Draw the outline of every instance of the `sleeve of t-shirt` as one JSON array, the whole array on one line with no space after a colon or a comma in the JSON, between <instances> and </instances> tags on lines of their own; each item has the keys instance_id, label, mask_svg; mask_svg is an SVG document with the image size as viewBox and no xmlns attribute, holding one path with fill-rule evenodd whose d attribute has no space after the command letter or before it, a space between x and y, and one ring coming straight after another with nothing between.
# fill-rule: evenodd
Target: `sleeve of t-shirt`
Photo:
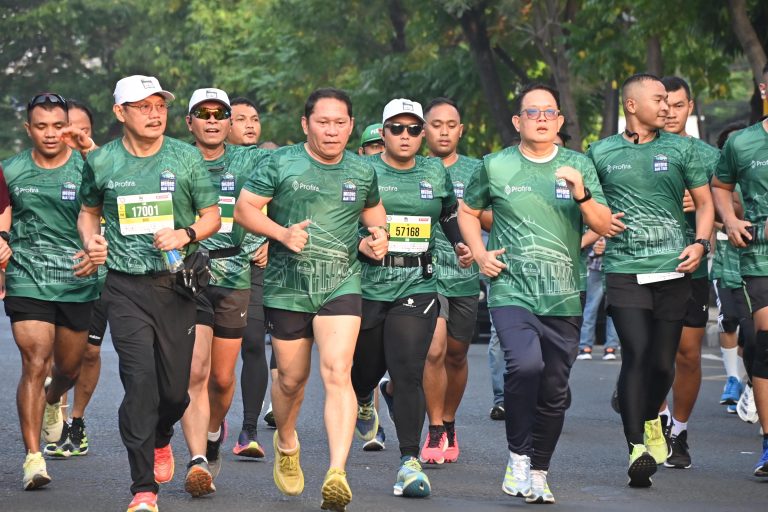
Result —
<instances>
[{"instance_id":1,"label":"sleeve of t-shirt","mask_svg":"<svg viewBox=\"0 0 768 512\"><path fill-rule=\"evenodd\" d=\"M457 200L450 175L445 170L442 163L438 161L440 168L439 172L440 172L443 178L443 189L441 194L442 198L442 204L443 208L450 207L457 203Z\"/></svg>"},{"instance_id":2,"label":"sleeve of t-shirt","mask_svg":"<svg viewBox=\"0 0 768 512\"><path fill-rule=\"evenodd\" d=\"M196 155L190 162L190 183L191 187L190 191L191 203L195 211L199 211L205 208L218 204L219 198L211 181L203 160L201 155Z\"/></svg>"},{"instance_id":3,"label":"sleeve of t-shirt","mask_svg":"<svg viewBox=\"0 0 768 512\"><path fill-rule=\"evenodd\" d=\"M579 169L582 175L583 183L590 191L594 200L603 205L608 206L594 165L591 159L585 157L581 160L582 162L581 169Z\"/></svg>"},{"instance_id":4,"label":"sleeve of t-shirt","mask_svg":"<svg viewBox=\"0 0 768 512\"><path fill-rule=\"evenodd\" d=\"M689 139L685 149L685 167L684 178L686 186L689 190L702 186L707 185L709 181L706 167L702 159L698 157L694 141Z\"/></svg>"},{"instance_id":5,"label":"sleeve of t-shirt","mask_svg":"<svg viewBox=\"0 0 768 512\"><path fill-rule=\"evenodd\" d=\"M103 205L103 192L96 182L94 169L91 164L91 159L86 159L82 169L82 179L79 191L79 197L81 204L90 207L95 207Z\"/></svg>"},{"instance_id":6,"label":"sleeve of t-shirt","mask_svg":"<svg viewBox=\"0 0 768 512\"><path fill-rule=\"evenodd\" d=\"M5 180L3 170L0 164L0 214L4 213L6 209L10 206L10 198L8 189L7 184Z\"/></svg>"},{"instance_id":7,"label":"sleeve of t-shirt","mask_svg":"<svg viewBox=\"0 0 768 512\"><path fill-rule=\"evenodd\" d=\"M483 210L490 206L490 192L487 171L484 160L480 160L476 165L472 172L468 183L466 184L463 199L465 204L469 207L475 210Z\"/></svg>"},{"instance_id":8,"label":"sleeve of t-shirt","mask_svg":"<svg viewBox=\"0 0 768 512\"><path fill-rule=\"evenodd\" d=\"M715 176L723 183L732 184L737 182L738 178L737 172L738 170L734 159L735 153L733 149L733 138L729 138L726 142L719 159L715 172Z\"/></svg>"},{"instance_id":9,"label":"sleeve of t-shirt","mask_svg":"<svg viewBox=\"0 0 768 512\"><path fill-rule=\"evenodd\" d=\"M365 164L372 174L371 184L369 188L365 203L365 208L371 208L377 205L380 201L380 195L378 185L378 180L376 171L370 163L365 162Z\"/></svg>"},{"instance_id":10,"label":"sleeve of t-shirt","mask_svg":"<svg viewBox=\"0 0 768 512\"><path fill-rule=\"evenodd\" d=\"M268 152L259 162L248 180L245 184L243 188L252 193L264 197L273 198L278 186L278 174L274 154L273 152Z\"/></svg>"}]
</instances>

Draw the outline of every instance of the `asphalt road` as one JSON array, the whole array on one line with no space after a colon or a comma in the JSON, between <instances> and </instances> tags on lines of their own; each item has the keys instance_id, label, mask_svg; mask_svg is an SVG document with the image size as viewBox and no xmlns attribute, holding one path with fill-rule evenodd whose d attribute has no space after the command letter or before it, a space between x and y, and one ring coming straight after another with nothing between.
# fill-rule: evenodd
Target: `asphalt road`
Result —
<instances>
[{"instance_id":1,"label":"asphalt road","mask_svg":"<svg viewBox=\"0 0 768 512\"><path fill-rule=\"evenodd\" d=\"M572 376L573 401L548 479L560 510L589 511L768 511L768 482L758 482L750 473L759 456L758 426L743 423L717 403L724 380L723 367L712 352L704 362L704 380L700 399L689 426L689 439L694 465L690 470L659 469L651 489L631 489L626 486L627 455L619 418L608 405L620 362L577 361ZM0 408L6 418L0 423L0 446L4 447L0 475L0 511L124 511L130 499L128 462L117 430L117 409L123 393L117 374L117 357L108 337L104 344L102 378L86 416L90 453L85 457L48 461L48 470L54 481L48 487L32 492L21 491L23 451L15 405L15 391L20 369L20 357L11 337L6 317L0 321ZM415 500L393 497L392 490L399 458L393 426L386 414L382 414L388 449L378 453L363 453L360 441L355 441L347 469L354 497L348 510L362 512L395 511L489 511L517 509L531 506L502 493L501 486L507 455L503 423L488 419L491 397L485 346L473 345L470 352L470 383L458 415L457 430L462 451L458 463L426 468L434 490L430 499ZM322 386L314 370L299 423L306 487L302 497L284 497L272 483L272 431L264 427L259 436L269 453L265 461L238 460L231 452L233 437L227 441L223 471L216 482L218 493L195 500L183 491L184 464L188 458L179 426L173 441L177 469L174 481L162 487L159 504L162 511L319 511L320 487L328 462L322 418ZM234 431L239 429L242 413L239 388L228 419Z\"/></svg>"}]
</instances>

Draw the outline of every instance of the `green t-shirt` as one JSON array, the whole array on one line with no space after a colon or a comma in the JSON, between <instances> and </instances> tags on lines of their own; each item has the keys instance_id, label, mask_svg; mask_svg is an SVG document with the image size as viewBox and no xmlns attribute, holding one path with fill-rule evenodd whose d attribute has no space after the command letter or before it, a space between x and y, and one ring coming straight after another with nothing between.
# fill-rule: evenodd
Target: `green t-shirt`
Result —
<instances>
[{"instance_id":1,"label":"green t-shirt","mask_svg":"<svg viewBox=\"0 0 768 512\"><path fill-rule=\"evenodd\" d=\"M710 273L710 280L719 280L718 285L723 288L733 289L734 288L740 288L742 284L740 261L740 254L741 250L733 246L729 241L727 235L724 231L717 232L715 250L712 261L712 265ZM738 194L742 205L744 202L739 185L737 183L735 190Z\"/></svg>"},{"instance_id":2,"label":"green t-shirt","mask_svg":"<svg viewBox=\"0 0 768 512\"><path fill-rule=\"evenodd\" d=\"M768 218L768 180L765 175L768 170L768 134L762 121L732 135L726 142L717 167L716 176L723 183L740 185L744 203L744 218L758 227L758 235L754 241L740 252L741 276L768 276L768 243L763 234L763 229Z\"/></svg>"},{"instance_id":3,"label":"green t-shirt","mask_svg":"<svg viewBox=\"0 0 768 512\"><path fill-rule=\"evenodd\" d=\"M591 161L582 154L560 147L549 161L535 162L522 155L517 145L486 156L466 188L464 202L472 209L481 210L491 206L494 218L488 245L489 250L505 248L505 252L497 258L508 266L496 277L491 279L488 307L520 306L537 315L548 316L580 316L582 311L580 296L581 241L583 220L579 205L574 201L564 180L557 180L554 174L559 167L568 166L578 169L596 201L605 204L602 189Z\"/></svg>"},{"instance_id":4,"label":"green t-shirt","mask_svg":"<svg viewBox=\"0 0 768 512\"><path fill-rule=\"evenodd\" d=\"M448 240L438 223L435 232L435 242L434 249L435 277L437 277L437 292L447 297L460 297L479 296L479 267L475 262L469 268L460 268L458 259L452 245ZM446 169L452 182L454 193L457 199L463 199L464 191L473 171L477 168L478 160L461 155L460 154L458 160Z\"/></svg>"},{"instance_id":5,"label":"green t-shirt","mask_svg":"<svg viewBox=\"0 0 768 512\"><path fill-rule=\"evenodd\" d=\"M707 174L707 179L711 180L719 159L720 151L716 148L697 138L692 138L696 156L699 160L701 165L705 170ZM696 238L696 212L685 212L686 226L686 243L691 244ZM691 275L694 279L707 277L707 264L705 256L698 267Z\"/></svg>"},{"instance_id":6,"label":"green t-shirt","mask_svg":"<svg viewBox=\"0 0 768 512\"><path fill-rule=\"evenodd\" d=\"M80 155L74 152L63 166L53 169L44 169L34 163L31 150L26 150L2 162L9 193L13 219L10 234L10 245L14 252L6 271L7 296L26 297L47 301L68 302L85 302L95 300L99 294L96 273L86 277L76 277L72 268L76 261L72 258L81 248L77 227L77 220L80 208L77 192L81 185L83 161Z\"/></svg>"},{"instance_id":7,"label":"green t-shirt","mask_svg":"<svg viewBox=\"0 0 768 512\"><path fill-rule=\"evenodd\" d=\"M358 239L358 223L361 212L378 204L379 196L375 173L369 162L346 150L340 163L329 165L318 162L307 153L303 142L268 152L256 172L245 185L244 189L260 196L273 198L267 208L269 218L281 226L287 227L309 219L311 223L306 230L309 236L307 243L301 252L295 253L276 241L269 245L269 262L264 273L264 306L293 311L314 313L330 300L341 295L361 293L360 276L360 263L357 258Z\"/></svg>"},{"instance_id":8,"label":"green t-shirt","mask_svg":"<svg viewBox=\"0 0 768 512\"><path fill-rule=\"evenodd\" d=\"M684 190L707 185L707 173L695 151L693 139L662 132L657 138L646 144L634 144L619 134L608 137L591 145L586 153L593 161L612 213L624 212L625 216L620 220L628 227L621 234L607 238L604 266L605 273L635 274L673 272L680 263L678 257L687 244L685 234L685 219L682 206Z\"/></svg>"},{"instance_id":9,"label":"green t-shirt","mask_svg":"<svg viewBox=\"0 0 768 512\"><path fill-rule=\"evenodd\" d=\"M226 145L224 154L218 159L205 162L212 184L219 194L219 206L221 214L221 227L218 233L205 240L201 241L200 245L210 250L225 249L240 245L245 250L256 244L259 238L263 241L264 237L255 237L244 244L246 232L243 227L233 221L234 206L241 189L257 167L259 162L267 152L254 146L249 147L230 145ZM211 260L212 285L233 289L249 289L251 285L250 264L250 253L242 249L237 255L225 258L216 258Z\"/></svg>"},{"instance_id":10,"label":"green t-shirt","mask_svg":"<svg viewBox=\"0 0 768 512\"><path fill-rule=\"evenodd\" d=\"M83 172L83 182L80 193L82 203L90 207L102 206L108 250L107 269L130 274L144 274L166 271L163 253L153 246L154 233L163 227L182 228L192 225L199 210L216 205L218 198L198 150L190 144L164 136L162 146L156 154L146 157L137 157L128 152L120 139L113 140L89 154ZM185 256L196 249L198 244L191 244L182 251Z\"/></svg>"}]
</instances>

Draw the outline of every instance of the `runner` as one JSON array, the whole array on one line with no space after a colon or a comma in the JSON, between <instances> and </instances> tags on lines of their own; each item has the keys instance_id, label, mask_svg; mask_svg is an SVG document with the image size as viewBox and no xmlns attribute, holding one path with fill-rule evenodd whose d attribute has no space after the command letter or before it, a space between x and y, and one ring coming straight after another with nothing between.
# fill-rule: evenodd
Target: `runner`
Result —
<instances>
[{"instance_id":1,"label":"runner","mask_svg":"<svg viewBox=\"0 0 768 512\"><path fill-rule=\"evenodd\" d=\"M228 143L234 145L248 146L258 144L261 133L261 126L259 113L255 103L247 98L243 97L236 97L231 102L231 127L227 139Z\"/></svg>"},{"instance_id":2,"label":"runner","mask_svg":"<svg viewBox=\"0 0 768 512\"><path fill-rule=\"evenodd\" d=\"M594 162L609 204L615 213L604 259L607 304L622 345L622 363L618 385L619 407L629 451L629 486L645 487L652 485L650 477L666 459L667 448L658 411L673 383L675 358L690 294L690 273L696 270L709 250L713 219L713 207L705 169L698 160L694 140L663 132L668 113L667 93L662 82L653 75L637 74L628 78L622 86L623 102L627 125L625 131L592 144L587 152ZM692 242L686 238L682 198L686 188L690 191L696 210L696 235Z\"/></svg>"},{"instance_id":3,"label":"runner","mask_svg":"<svg viewBox=\"0 0 768 512\"><path fill-rule=\"evenodd\" d=\"M352 439L355 419L355 398L350 379L350 369L361 316L360 265L355 255L358 249L371 258L380 259L386 254L387 238L383 228L386 218L379 198L375 172L369 163L344 148L353 129L352 102L345 92L335 89L317 89L307 98L302 124L308 142L271 150L241 192L235 210L235 220L248 230L271 239L269 261L264 277L265 315L280 376L272 387L272 404L277 427L273 440L275 455L273 476L278 489L286 495L299 495L304 489L304 478L300 463L300 445L295 427L310 370L310 360L313 340L317 345L320 359L320 371L326 394L324 415L330 451L330 466L322 486L322 509L343 510L353 497L346 479L345 465ZM365 226L358 237L358 220ZM268 217L261 209L268 205Z\"/></svg>"},{"instance_id":4,"label":"runner","mask_svg":"<svg viewBox=\"0 0 768 512\"><path fill-rule=\"evenodd\" d=\"M578 352L581 306L579 291L579 267L582 221L598 234L606 233L610 225L610 214L593 166L584 155L555 145L555 138L565 119L558 109L558 92L546 86L535 84L524 88L519 97L519 114L513 116L513 122L521 137L520 144L486 156L467 185L460 217L461 229L483 273L492 278L489 307L504 353L506 364L504 391L507 444L510 452L502 489L507 494L526 498L527 503L555 503L547 481L551 458L561 432L569 399L568 382L570 370ZM480 215L489 206L493 207L493 222L487 251L482 242Z\"/></svg>"},{"instance_id":5,"label":"runner","mask_svg":"<svg viewBox=\"0 0 768 512\"><path fill-rule=\"evenodd\" d=\"M41 432L46 442L56 442L62 437L64 423L59 400L76 382L84 352L93 303L98 296L96 266L100 261L88 257L82 249L75 226L80 206L77 196L83 174L83 159L61 140L61 133L68 123L68 106L65 98L53 93L42 93L33 97L27 106L27 120L25 127L34 147L5 161L2 165L9 190L13 219L9 237L6 223L0 227L0 236L13 247L14 252L5 274L6 282L5 310L11 321L12 334L21 354L22 372L17 392L17 402L22 436L26 449L23 482L24 490L30 490L46 485L51 481L39 449ZM11 211L4 197L0 197L4 222ZM52 381L44 392L44 380L51 364ZM4 243L0 261L8 261L8 248Z\"/></svg>"},{"instance_id":6,"label":"runner","mask_svg":"<svg viewBox=\"0 0 768 512\"><path fill-rule=\"evenodd\" d=\"M374 437L379 424L372 397L380 380L388 370L394 386L394 421L400 446L401 459L394 489L394 495L408 497L423 497L431 494L431 486L418 461L420 438L425 412L425 401L422 382L425 361L439 309L437 299L432 257L435 241L434 231L439 221L465 267L472 261L468 248L461 242L456 219L456 201L448 174L438 160L416 156L424 136L424 117L419 103L403 98L391 100L384 108L382 134L386 148L384 153L370 157L378 176L379 189L387 214L391 253L380 262L363 257L363 319L355 351L352 378L359 407L370 413L371 420L364 425L358 420L357 434L365 440Z\"/></svg>"},{"instance_id":7,"label":"runner","mask_svg":"<svg viewBox=\"0 0 768 512\"><path fill-rule=\"evenodd\" d=\"M157 511L158 484L170 482L174 472L174 459L170 443L174 425L182 416L188 404L188 388L195 333L195 305L192 295L197 292L199 267L188 257L181 271L173 267L182 256L195 254L198 241L215 233L220 227L218 200L199 152L190 145L164 135L167 119L167 102L175 99L171 93L163 90L155 77L135 75L118 80L114 93L114 114L123 127L123 136L88 154L81 191L82 207L77 226L88 252L101 255L109 244L108 273L102 297L106 302L113 343L118 355L120 375L125 392L119 411L119 425L131 469L133 499L127 511ZM102 213L105 220L105 237L99 235Z\"/></svg>"}]
</instances>

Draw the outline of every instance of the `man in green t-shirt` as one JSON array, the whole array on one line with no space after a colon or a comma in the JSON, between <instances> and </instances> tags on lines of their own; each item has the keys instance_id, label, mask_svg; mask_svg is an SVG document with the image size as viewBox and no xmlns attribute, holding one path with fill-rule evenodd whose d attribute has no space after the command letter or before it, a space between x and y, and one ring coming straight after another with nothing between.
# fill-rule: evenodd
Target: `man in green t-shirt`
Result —
<instances>
[{"instance_id":1,"label":"man in green t-shirt","mask_svg":"<svg viewBox=\"0 0 768 512\"><path fill-rule=\"evenodd\" d=\"M77 195L82 179L83 158L61 141L61 133L68 123L68 104L59 94L43 93L32 98L27 107L26 130L34 146L1 163L9 192L13 220L9 232L0 233L15 251L5 271L5 310L11 321L12 334L21 354L22 370L18 388L18 409L22 436L26 450L23 483L24 490L35 489L51 482L40 450L41 424L44 441L55 442L62 438L64 424L59 398L73 386L77 378L85 349L91 312L98 295L96 262L84 253L77 234L76 221L80 206ZM44 392L43 385L52 359L52 381Z\"/></svg>"},{"instance_id":2,"label":"man in green t-shirt","mask_svg":"<svg viewBox=\"0 0 768 512\"><path fill-rule=\"evenodd\" d=\"M113 112L123 127L122 137L88 153L80 194L82 205L77 227L91 258L106 258L108 272L103 292L113 343L118 354L120 375L125 392L119 411L119 425L131 469L133 499L128 510L157 511L158 484L168 482L173 478L174 462L170 444L174 425L182 417L189 400L187 392L195 333L195 304L187 287L181 288L182 275L171 272L177 259L197 250L197 242L214 234L221 225L217 196L199 153L192 145L164 136L167 120L167 102L175 98L170 92L163 90L155 77L135 75L120 79L115 87ZM105 218L105 235L100 234L100 218ZM183 269L183 276L188 282L190 269Z\"/></svg>"},{"instance_id":3,"label":"man in green t-shirt","mask_svg":"<svg viewBox=\"0 0 768 512\"><path fill-rule=\"evenodd\" d=\"M569 400L569 374L578 352L582 308L580 297L580 249L583 222L598 234L605 234L611 225L611 216L593 165L583 154L555 145L555 138L565 120L558 107L557 92L546 85L533 84L522 91L519 97L519 110L512 120L521 137L520 144L485 156L466 186L460 217L461 231L482 273L490 277L489 308L506 360L504 391L506 434L509 456L502 488L508 495L524 497L528 503L555 503L547 481L551 458L561 433ZM482 241L480 216L490 205L493 209L493 221L487 250Z\"/></svg>"},{"instance_id":4,"label":"man in green t-shirt","mask_svg":"<svg viewBox=\"0 0 768 512\"><path fill-rule=\"evenodd\" d=\"M238 97L231 100L231 127L226 142L232 145L249 146L258 144L261 133L261 126L259 113L255 103L247 98L243 97Z\"/></svg>"},{"instance_id":5,"label":"man in green t-shirt","mask_svg":"<svg viewBox=\"0 0 768 512\"><path fill-rule=\"evenodd\" d=\"M381 133L383 126L381 123L375 123L366 127L363 132L358 150L358 154L362 156L369 156L381 153L385 148Z\"/></svg>"},{"instance_id":6,"label":"man in green t-shirt","mask_svg":"<svg viewBox=\"0 0 768 512\"><path fill-rule=\"evenodd\" d=\"M736 248L741 248L741 271L749 297L756 334L754 347L744 346L745 365L751 360L752 388L759 418L763 431L762 456L754 469L753 475L764 478L768 477L768 221L768 202L766 198L766 184L765 171L768 167L768 118L732 135L725 144L712 184L715 201L730 241ZM744 199L744 220L740 220L735 213L731 195L738 183Z\"/></svg>"},{"instance_id":7,"label":"man in green t-shirt","mask_svg":"<svg viewBox=\"0 0 768 512\"><path fill-rule=\"evenodd\" d=\"M346 479L345 467L355 425L355 397L350 378L350 372L361 315L361 295L359 251L372 258L381 259L386 252L387 238L382 226L387 221L379 197L375 172L368 162L344 149L353 130L352 102L343 90L317 89L308 97L302 119L306 142L270 151L241 191L235 210L235 220L248 230L270 239L269 262L264 275L264 296L265 316L280 376L272 385L272 405L277 428L273 441L275 456L273 477L278 488L286 495L299 495L304 489L304 479L300 464L300 445L295 427L309 374L313 340L317 344L320 358L320 372L326 392L325 420L330 452L330 466L322 486L323 508L342 511L353 496ZM365 227L358 233L358 221ZM268 205L267 215L261 210Z\"/></svg>"},{"instance_id":8,"label":"man in green t-shirt","mask_svg":"<svg viewBox=\"0 0 768 512\"><path fill-rule=\"evenodd\" d=\"M650 477L666 459L668 450L658 412L673 382L675 358L690 295L690 273L695 271L709 250L714 215L706 169L698 157L693 140L662 131L668 114L667 93L662 82L651 74L636 74L625 80L622 89L624 110L627 124L624 133L611 136L591 145L586 154L593 160L609 205L615 213L604 259L606 278L606 300L622 346L622 363L618 385L618 399L629 452L629 486L651 486ZM696 231L692 240L686 237L682 199L686 189L690 192L696 211Z\"/></svg>"}]
</instances>

